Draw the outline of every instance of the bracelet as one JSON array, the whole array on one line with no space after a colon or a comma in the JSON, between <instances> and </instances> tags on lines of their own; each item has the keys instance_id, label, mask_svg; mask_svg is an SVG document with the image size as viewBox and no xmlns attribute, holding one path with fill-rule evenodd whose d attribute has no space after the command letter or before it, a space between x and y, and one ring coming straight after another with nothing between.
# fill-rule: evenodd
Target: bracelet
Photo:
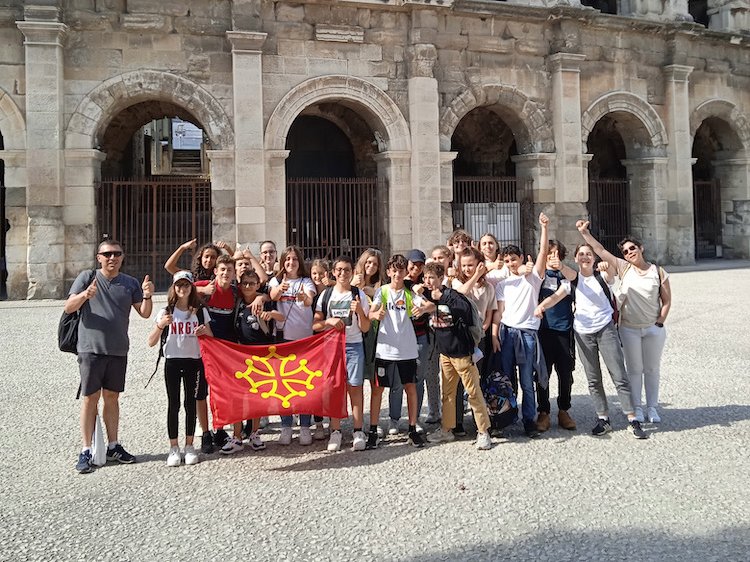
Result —
<instances>
[{"instance_id":1,"label":"bracelet","mask_svg":"<svg viewBox=\"0 0 750 562\"><path fill-rule=\"evenodd\" d=\"M658 327L663 328L664 326L665 325L661 322L655 322L655 325Z\"/></svg>"},{"instance_id":2,"label":"bracelet","mask_svg":"<svg viewBox=\"0 0 750 562\"><path fill-rule=\"evenodd\" d=\"M145 297L144 295L143 300L151 300L152 298L151 296Z\"/></svg>"}]
</instances>

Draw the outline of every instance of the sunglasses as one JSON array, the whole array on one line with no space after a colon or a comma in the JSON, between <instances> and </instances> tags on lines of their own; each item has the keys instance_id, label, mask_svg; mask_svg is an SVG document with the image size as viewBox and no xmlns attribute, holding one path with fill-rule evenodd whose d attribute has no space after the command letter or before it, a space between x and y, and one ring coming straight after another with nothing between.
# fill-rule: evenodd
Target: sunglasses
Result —
<instances>
[{"instance_id":1,"label":"sunglasses","mask_svg":"<svg viewBox=\"0 0 750 562\"><path fill-rule=\"evenodd\" d=\"M257 286L259 284L256 282L244 282L240 284L241 289L242 288L252 288Z\"/></svg>"},{"instance_id":2,"label":"sunglasses","mask_svg":"<svg viewBox=\"0 0 750 562\"><path fill-rule=\"evenodd\" d=\"M625 256L634 251L638 249L638 247L636 246L631 246L629 247L623 247L622 250L622 254Z\"/></svg>"},{"instance_id":3,"label":"sunglasses","mask_svg":"<svg viewBox=\"0 0 750 562\"><path fill-rule=\"evenodd\" d=\"M116 257L120 257L124 254L123 253L122 251L107 251L103 252L99 252L99 255L104 257L107 258Z\"/></svg>"}]
</instances>

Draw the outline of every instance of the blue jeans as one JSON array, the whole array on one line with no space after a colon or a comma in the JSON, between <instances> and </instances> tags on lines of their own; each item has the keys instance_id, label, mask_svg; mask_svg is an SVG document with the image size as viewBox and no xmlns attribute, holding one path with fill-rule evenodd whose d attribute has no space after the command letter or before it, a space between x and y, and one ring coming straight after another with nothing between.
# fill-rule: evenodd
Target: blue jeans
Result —
<instances>
[{"instance_id":1,"label":"blue jeans","mask_svg":"<svg viewBox=\"0 0 750 562\"><path fill-rule=\"evenodd\" d=\"M300 427L311 427L311 414L300 414ZM282 427L292 427L293 423L293 416L281 416L281 422Z\"/></svg>"},{"instance_id":2,"label":"blue jeans","mask_svg":"<svg viewBox=\"0 0 750 562\"><path fill-rule=\"evenodd\" d=\"M425 375L428 364L429 355L433 348L430 344L429 336L425 334L417 337L417 346L418 350L416 383L417 395L417 419L421 411L423 401L425 384ZM403 387L398 377L394 377L393 385L389 391L389 415L391 419L396 421L400 419L402 410L403 398Z\"/></svg>"},{"instance_id":3,"label":"blue jeans","mask_svg":"<svg viewBox=\"0 0 750 562\"><path fill-rule=\"evenodd\" d=\"M536 341L533 335L527 332L519 333L522 345L522 356L517 359L513 343L513 338L509 336L508 328L504 324L501 328L501 362L503 373L510 377L513 387L517 387L516 365L520 374L520 386L523 392L522 407L522 414L524 425L535 421L536 413L536 402L534 386L534 363L537 351L536 346Z\"/></svg>"},{"instance_id":4,"label":"blue jeans","mask_svg":"<svg viewBox=\"0 0 750 562\"><path fill-rule=\"evenodd\" d=\"M363 342L357 343L346 343L345 347L346 351L347 381L349 386L356 387L362 387L364 382L365 352Z\"/></svg>"}]
</instances>

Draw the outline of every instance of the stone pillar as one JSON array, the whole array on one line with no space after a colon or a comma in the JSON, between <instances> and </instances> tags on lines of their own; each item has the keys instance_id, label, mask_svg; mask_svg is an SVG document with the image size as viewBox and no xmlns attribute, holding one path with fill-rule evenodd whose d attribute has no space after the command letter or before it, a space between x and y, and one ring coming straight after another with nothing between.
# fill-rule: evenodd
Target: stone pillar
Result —
<instances>
[{"instance_id":1,"label":"stone pillar","mask_svg":"<svg viewBox=\"0 0 750 562\"><path fill-rule=\"evenodd\" d=\"M720 185L722 220L722 244L725 257L746 259L750 258L750 155L734 153L728 154L719 152L716 156L721 159L711 162L714 169L714 175L719 181Z\"/></svg>"},{"instance_id":2,"label":"stone pillar","mask_svg":"<svg viewBox=\"0 0 750 562\"><path fill-rule=\"evenodd\" d=\"M212 217L212 239L232 242L237 240L235 174L235 154L233 150L207 150L206 154L210 163L211 191Z\"/></svg>"},{"instance_id":3,"label":"stone pillar","mask_svg":"<svg viewBox=\"0 0 750 562\"><path fill-rule=\"evenodd\" d=\"M669 202L667 198L667 183L669 159L662 156L620 161L626 167L629 184L629 196L631 224L630 232L643 241L647 258L662 263L674 263L669 236ZM694 239L689 240L691 252L694 247Z\"/></svg>"},{"instance_id":4,"label":"stone pillar","mask_svg":"<svg viewBox=\"0 0 750 562\"><path fill-rule=\"evenodd\" d=\"M81 270L94 267L98 238L96 196L97 185L101 178L101 163L106 159L106 154L96 149L67 149L65 153L65 205L63 209L63 219L65 235L65 259L64 276L65 290L67 290Z\"/></svg>"},{"instance_id":5,"label":"stone pillar","mask_svg":"<svg viewBox=\"0 0 750 562\"><path fill-rule=\"evenodd\" d=\"M27 267L28 283L27 298L62 298L64 294L65 233L63 223L63 191L62 148L64 140L64 124L63 53L62 44L68 27L59 21L60 13L58 8L51 6L25 6L25 21L18 21L17 26L24 36L25 54L27 150L35 164L27 169L27 184L28 238Z\"/></svg>"},{"instance_id":6,"label":"stone pillar","mask_svg":"<svg viewBox=\"0 0 750 562\"><path fill-rule=\"evenodd\" d=\"M409 247L424 248L431 244L437 233L436 225L440 224L441 208L441 159L439 141L439 109L440 105L437 80L433 76L433 68L437 58L437 50L433 44L416 44L407 48L406 55L408 66L408 97L412 155L411 156L411 187L409 199L411 203L411 217L412 239ZM405 249L396 244L396 248Z\"/></svg>"},{"instance_id":7,"label":"stone pillar","mask_svg":"<svg viewBox=\"0 0 750 562\"><path fill-rule=\"evenodd\" d=\"M694 264L694 246L695 242L693 208L692 165L692 141L689 122L690 106L688 78L694 67L681 65L668 65L663 68L665 79L665 104L666 116L665 123L669 140L668 161L668 179L666 199L668 203L668 234L667 238L669 262L675 264Z\"/></svg>"},{"instance_id":8,"label":"stone pillar","mask_svg":"<svg viewBox=\"0 0 750 562\"><path fill-rule=\"evenodd\" d=\"M413 239L413 229L412 186L411 182L413 166L411 162L412 154L407 151L385 151L374 156L378 171L378 178L383 180L378 189L378 215L381 226L380 238L387 241L382 250L387 254L398 252L405 252L415 247L422 249ZM434 216L432 221L436 222L438 217ZM437 230L433 224L432 231ZM429 235L429 231L424 234Z\"/></svg>"},{"instance_id":9,"label":"stone pillar","mask_svg":"<svg viewBox=\"0 0 750 562\"><path fill-rule=\"evenodd\" d=\"M693 19L688 10L688 0L621 0L620 4L621 8L621 15L630 16L646 19L661 21L680 21L691 22Z\"/></svg>"},{"instance_id":10,"label":"stone pillar","mask_svg":"<svg viewBox=\"0 0 750 562\"><path fill-rule=\"evenodd\" d=\"M263 111L262 68L262 46L267 37L266 33L243 31L228 31L227 36L232 46L233 98L235 142L235 176L236 198L236 240L242 243L257 242L266 238L265 183Z\"/></svg>"},{"instance_id":11,"label":"stone pillar","mask_svg":"<svg viewBox=\"0 0 750 562\"><path fill-rule=\"evenodd\" d=\"M16 300L26 298L28 285L27 268L28 229L28 216L26 204L26 187L27 183L26 162L27 155L25 150L0 150L0 160L4 162L5 209L6 217L10 224L10 229L6 234L6 268L8 272L7 285L8 298Z\"/></svg>"},{"instance_id":12,"label":"stone pillar","mask_svg":"<svg viewBox=\"0 0 750 562\"><path fill-rule=\"evenodd\" d=\"M553 153L528 153L510 157L516 165L516 175L520 192L522 223L526 222L526 228L521 232L522 244L522 250L535 255L538 248L538 215L542 210L551 217L554 223L561 221L556 221L555 186L555 163L557 156Z\"/></svg>"},{"instance_id":13,"label":"stone pillar","mask_svg":"<svg viewBox=\"0 0 750 562\"><path fill-rule=\"evenodd\" d=\"M750 4L745 0L709 0L707 13L709 17L709 29L727 32L745 32L750 31Z\"/></svg>"},{"instance_id":14,"label":"stone pillar","mask_svg":"<svg viewBox=\"0 0 750 562\"><path fill-rule=\"evenodd\" d=\"M266 238L275 242L280 253L287 243L286 193L286 179L285 160L290 155L290 150L274 150L265 152L265 192Z\"/></svg>"},{"instance_id":15,"label":"stone pillar","mask_svg":"<svg viewBox=\"0 0 750 562\"><path fill-rule=\"evenodd\" d=\"M458 152L452 151L440 152L441 169L441 218L438 230L432 245L444 244L449 237L453 230L453 212L452 203L454 198L453 185L453 162L458 155Z\"/></svg>"}]
</instances>

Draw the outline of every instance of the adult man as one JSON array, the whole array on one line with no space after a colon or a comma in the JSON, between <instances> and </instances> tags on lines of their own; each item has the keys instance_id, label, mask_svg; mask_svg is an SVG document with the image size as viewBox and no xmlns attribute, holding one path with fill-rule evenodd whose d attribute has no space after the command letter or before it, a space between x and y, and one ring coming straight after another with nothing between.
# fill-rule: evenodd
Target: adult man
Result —
<instances>
[{"instance_id":1,"label":"adult man","mask_svg":"<svg viewBox=\"0 0 750 562\"><path fill-rule=\"evenodd\" d=\"M64 307L66 314L81 310L77 349L83 399L80 418L83 446L76 468L79 473L88 473L93 471L91 444L100 397L104 398L103 415L108 437L107 460L127 464L136 462L136 458L125 450L118 442L119 408L119 395L124 390L129 344L128 334L129 314L131 305L143 318L148 318L152 310L151 298L154 287L147 274L141 284L134 278L120 272L123 260L123 249L119 242L108 239L100 243L97 252L97 260L101 269L81 272L71 287L69 295Z\"/></svg>"}]
</instances>

